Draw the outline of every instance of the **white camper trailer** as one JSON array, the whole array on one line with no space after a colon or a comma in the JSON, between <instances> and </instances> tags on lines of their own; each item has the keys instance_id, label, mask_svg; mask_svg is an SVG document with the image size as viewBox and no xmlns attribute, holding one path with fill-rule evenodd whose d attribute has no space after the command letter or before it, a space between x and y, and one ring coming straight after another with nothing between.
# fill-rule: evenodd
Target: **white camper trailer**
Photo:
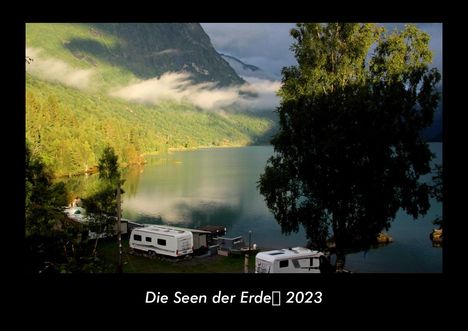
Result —
<instances>
[{"instance_id":1,"label":"white camper trailer","mask_svg":"<svg viewBox=\"0 0 468 331\"><path fill-rule=\"evenodd\" d=\"M260 252L256 256L255 267L255 273L320 273L321 264L326 264L326 258L323 252L313 251L309 249L301 247L297 247L293 248Z\"/></svg>"},{"instance_id":2,"label":"white camper trailer","mask_svg":"<svg viewBox=\"0 0 468 331\"><path fill-rule=\"evenodd\" d=\"M167 227L160 225L152 225L133 229L129 241L130 248L146 252L151 255L159 254L176 257L193 253L193 236L190 231L178 230L171 227Z\"/></svg>"},{"instance_id":3,"label":"white camper trailer","mask_svg":"<svg viewBox=\"0 0 468 331\"><path fill-rule=\"evenodd\" d=\"M179 230L187 231L192 233L193 237L193 248L194 252L201 251L206 251L208 248L207 239L208 241L208 235L211 234L209 231L207 231L196 229L187 228L179 227L164 225L165 228Z\"/></svg>"}]
</instances>

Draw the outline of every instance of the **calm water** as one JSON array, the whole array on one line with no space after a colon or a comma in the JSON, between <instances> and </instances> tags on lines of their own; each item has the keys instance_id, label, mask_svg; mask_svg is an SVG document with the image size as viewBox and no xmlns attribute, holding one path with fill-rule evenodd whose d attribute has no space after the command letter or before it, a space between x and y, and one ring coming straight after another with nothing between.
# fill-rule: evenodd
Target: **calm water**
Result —
<instances>
[{"instance_id":1,"label":"calm water","mask_svg":"<svg viewBox=\"0 0 468 331\"><path fill-rule=\"evenodd\" d=\"M402 211L398 212L396 218L388 232L393 237L394 242L386 246L371 250L367 252L362 252L348 255L346 263L351 270L362 272L409 272L413 273L424 272L442 272L442 249L432 247L432 243L428 237L432 230L435 226L431 223L435 218L442 215L442 203L432 199L430 209L426 215L416 220ZM430 143L431 150L435 155L434 163L442 164L442 143ZM426 175L422 180L430 183L432 175Z\"/></svg>"},{"instance_id":2,"label":"calm water","mask_svg":"<svg viewBox=\"0 0 468 331\"><path fill-rule=\"evenodd\" d=\"M256 187L259 176L273 151L272 147L257 146L241 148L218 148L193 151L176 152L164 157L156 157L137 174L133 174L127 181L125 186L124 217L143 223L160 223L194 227L210 224L226 226L228 236L242 235L248 241L248 232L252 230L251 241L262 247L283 247L295 245L302 245L306 243L304 232L288 236L282 235L280 228L267 208L263 199Z\"/></svg>"},{"instance_id":3,"label":"calm water","mask_svg":"<svg viewBox=\"0 0 468 331\"><path fill-rule=\"evenodd\" d=\"M243 235L247 242L249 230L252 231L252 242L262 247L280 248L306 244L306 239L303 231L287 236L282 234L280 227L276 222L257 189L257 181L273 151L272 146L253 146L255 147L207 149L194 151L175 152L164 157L153 157L146 167L128 174L124 198L124 217L145 223L161 223L193 227L209 224L222 225L226 227L228 236ZM415 220L404 213L399 213L388 233L395 239L392 244L365 252L348 255L346 264L349 269L361 272L442 272L442 249L432 247L429 235L433 227L432 220L442 213L442 205L432 200L431 209L425 217ZM436 155L436 162L442 162L442 143L433 143L430 148Z\"/></svg>"},{"instance_id":4,"label":"calm water","mask_svg":"<svg viewBox=\"0 0 468 331\"><path fill-rule=\"evenodd\" d=\"M304 231L287 236L282 234L280 227L276 222L257 189L257 181L274 149L270 146L253 146L242 148L228 148L206 149L194 151L174 152L166 156L149 157L146 167L132 169L125 175L123 217L142 223L170 224L191 227L196 227L209 224L226 226L229 237L241 235L248 241L248 233L252 230L251 241L261 247L278 248L307 245ZM368 251L347 255L346 266L351 270L359 272L442 272L442 249L432 247L429 235L433 227L432 220L442 214L442 206L434 200L427 215L417 220L403 213L399 213L388 232L395 241L387 246ZM438 163L442 161L442 143L432 143L431 147ZM424 180L430 180L428 175Z\"/></svg>"}]
</instances>

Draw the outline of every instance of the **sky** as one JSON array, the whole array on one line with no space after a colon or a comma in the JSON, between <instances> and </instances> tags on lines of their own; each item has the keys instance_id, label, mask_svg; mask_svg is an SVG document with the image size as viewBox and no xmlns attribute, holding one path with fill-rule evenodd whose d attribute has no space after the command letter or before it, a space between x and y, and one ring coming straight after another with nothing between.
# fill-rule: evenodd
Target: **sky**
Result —
<instances>
[{"instance_id":1,"label":"sky","mask_svg":"<svg viewBox=\"0 0 468 331\"><path fill-rule=\"evenodd\" d=\"M289 33L290 29L294 27L295 23L202 23L201 25L209 36L213 45L218 52L234 56L246 63L254 65L269 73L274 74L277 78L281 77L281 67L293 65L296 63L293 55L290 49L293 39ZM438 67L440 72L442 67L442 23L417 23L416 25L431 36L430 47L434 54L433 62L434 66ZM384 26L388 29L399 28L403 27L404 23L385 23Z\"/></svg>"}]
</instances>

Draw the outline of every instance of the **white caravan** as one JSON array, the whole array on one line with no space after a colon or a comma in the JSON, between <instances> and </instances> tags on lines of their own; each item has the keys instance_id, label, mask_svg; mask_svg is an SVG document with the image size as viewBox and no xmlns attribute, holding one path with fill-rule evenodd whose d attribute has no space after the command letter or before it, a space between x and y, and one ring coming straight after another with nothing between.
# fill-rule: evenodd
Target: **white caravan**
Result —
<instances>
[{"instance_id":1,"label":"white caravan","mask_svg":"<svg viewBox=\"0 0 468 331\"><path fill-rule=\"evenodd\" d=\"M178 230L172 227L167 227L160 225L150 225L139 228L134 228L131 233L129 244L130 248L147 252L148 254L153 255L158 254L176 257L193 253L193 236L190 231Z\"/></svg>"},{"instance_id":2,"label":"white caravan","mask_svg":"<svg viewBox=\"0 0 468 331\"><path fill-rule=\"evenodd\" d=\"M326 258L323 252L313 251L309 249L301 247L295 247L293 248L260 252L256 256L255 267L255 273L320 273L321 264L326 263Z\"/></svg>"}]
</instances>

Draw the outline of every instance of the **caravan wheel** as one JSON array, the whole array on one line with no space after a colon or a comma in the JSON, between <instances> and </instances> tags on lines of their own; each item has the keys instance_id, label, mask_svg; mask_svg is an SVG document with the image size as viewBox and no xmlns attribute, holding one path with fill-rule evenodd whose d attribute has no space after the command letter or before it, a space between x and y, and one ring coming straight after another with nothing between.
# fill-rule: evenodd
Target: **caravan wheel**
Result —
<instances>
[{"instance_id":1,"label":"caravan wheel","mask_svg":"<svg viewBox=\"0 0 468 331\"><path fill-rule=\"evenodd\" d=\"M156 254L155 251L150 250L147 252L150 257L153 258L157 255Z\"/></svg>"}]
</instances>

